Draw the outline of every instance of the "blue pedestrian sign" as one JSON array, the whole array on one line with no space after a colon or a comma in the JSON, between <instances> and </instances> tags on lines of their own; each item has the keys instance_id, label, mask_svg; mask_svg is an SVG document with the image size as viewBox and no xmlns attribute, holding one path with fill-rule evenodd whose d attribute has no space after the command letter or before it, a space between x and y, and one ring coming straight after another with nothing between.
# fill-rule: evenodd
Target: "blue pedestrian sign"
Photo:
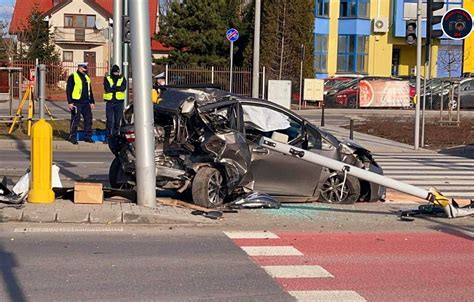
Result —
<instances>
[{"instance_id":1,"label":"blue pedestrian sign","mask_svg":"<svg viewBox=\"0 0 474 302\"><path fill-rule=\"evenodd\" d=\"M441 23L444 34L448 37L453 40L462 40L466 38L471 32L473 27L473 22L472 17L468 11L464 9L460 8L454 8L445 13L442 19Z\"/></svg>"},{"instance_id":2,"label":"blue pedestrian sign","mask_svg":"<svg viewBox=\"0 0 474 302\"><path fill-rule=\"evenodd\" d=\"M239 37L239 33L237 29L233 28L230 29L226 31L226 37L229 42L233 42L237 41Z\"/></svg>"}]
</instances>

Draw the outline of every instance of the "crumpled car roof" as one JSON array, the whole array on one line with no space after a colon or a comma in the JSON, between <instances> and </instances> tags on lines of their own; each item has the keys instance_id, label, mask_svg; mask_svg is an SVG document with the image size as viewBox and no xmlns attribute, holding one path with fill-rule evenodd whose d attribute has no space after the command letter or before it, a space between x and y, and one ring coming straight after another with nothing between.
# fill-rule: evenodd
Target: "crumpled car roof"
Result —
<instances>
[{"instance_id":1,"label":"crumpled car roof","mask_svg":"<svg viewBox=\"0 0 474 302\"><path fill-rule=\"evenodd\" d=\"M155 105L155 109L162 111L172 112L176 112L182 105L185 101L191 98L195 100L198 107L217 102L222 100L224 96L229 96L233 95L225 91L213 88L204 88L200 89L186 88L169 88L171 89L163 88L160 95L161 101Z\"/></svg>"}]
</instances>

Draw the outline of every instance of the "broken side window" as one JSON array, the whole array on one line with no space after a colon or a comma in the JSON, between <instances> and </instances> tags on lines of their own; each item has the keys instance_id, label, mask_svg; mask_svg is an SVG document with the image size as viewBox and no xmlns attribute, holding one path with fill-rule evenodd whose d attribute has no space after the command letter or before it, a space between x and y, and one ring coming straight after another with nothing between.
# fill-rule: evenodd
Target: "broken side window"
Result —
<instances>
[{"instance_id":1,"label":"broken side window","mask_svg":"<svg viewBox=\"0 0 474 302\"><path fill-rule=\"evenodd\" d=\"M243 113L243 118L247 139L256 142L263 136L275 139L284 143L291 142L302 135L302 124L284 113L278 111L267 107L251 105L242 105Z\"/></svg>"}]
</instances>

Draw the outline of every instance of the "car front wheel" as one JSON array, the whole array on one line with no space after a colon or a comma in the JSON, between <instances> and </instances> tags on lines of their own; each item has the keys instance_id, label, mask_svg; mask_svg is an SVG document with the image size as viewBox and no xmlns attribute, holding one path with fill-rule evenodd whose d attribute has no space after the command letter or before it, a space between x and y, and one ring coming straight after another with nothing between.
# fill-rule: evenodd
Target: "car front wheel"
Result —
<instances>
[{"instance_id":1,"label":"car front wheel","mask_svg":"<svg viewBox=\"0 0 474 302\"><path fill-rule=\"evenodd\" d=\"M352 176L349 176L348 175L344 183L344 175L334 174L327 179L322 186L320 196L320 200L325 203L342 204L352 204L358 201L360 194L360 183L358 179Z\"/></svg>"},{"instance_id":2,"label":"car front wheel","mask_svg":"<svg viewBox=\"0 0 474 302\"><path fill-rule=\"evenodd\" d=\"M215 208L223 204L225 193L223 186L223 178L221 174L217 169L209 167L204 167L199 169L194 178L192 185L192 195L194 203L197 205L208 208Z\"/></svg>"}]
</instances>

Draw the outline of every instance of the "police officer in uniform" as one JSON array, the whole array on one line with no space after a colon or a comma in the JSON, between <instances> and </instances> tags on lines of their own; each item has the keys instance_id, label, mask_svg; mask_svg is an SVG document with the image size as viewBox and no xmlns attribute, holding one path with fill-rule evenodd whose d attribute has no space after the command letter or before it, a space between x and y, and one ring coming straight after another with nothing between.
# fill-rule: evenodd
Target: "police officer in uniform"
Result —
<instances>
[{"instance_id":1,"label":"police officer in uniform","mask_svg":"<svg viewBox=\"0 0 474 302\"><path fill-rule=\"evenodd\" d=\"M103 98L106 103L106 127L107 135L109 139L119 134L120 126L123 114L124 103L125 97L125 93L127 82L123 75L120 74L120 69L118 65L113 65L110 75L104 78L104 91Z\"/></svg>"},{"instance_id":2,"label":"police officer in uniform","mask_svg":"<svg viewBox=\"0 0 474 302\"><path fill-rule=\"evenodd\" d=\"M91 87L91 81L87 73L87 63L80 63L76 72L72 73L67 80L66 95L67 93L68 108L71 112L71 120L69 141L73 144L78 144L77 139L77 129L82 115L84 122L84 133L85 131L84 141L90 143L95 143L92 139L92 109L95 109L95 103Z\"/></svg>"}]
</instances>

